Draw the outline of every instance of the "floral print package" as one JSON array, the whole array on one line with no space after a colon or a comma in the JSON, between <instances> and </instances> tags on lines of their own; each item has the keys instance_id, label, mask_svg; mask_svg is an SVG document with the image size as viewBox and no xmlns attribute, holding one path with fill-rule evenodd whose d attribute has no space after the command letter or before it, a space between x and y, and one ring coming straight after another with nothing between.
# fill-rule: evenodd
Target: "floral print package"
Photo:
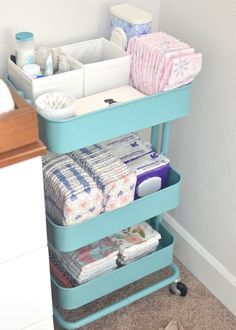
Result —
<instances>
[{"instance_id":1,"label":"floral print package","mask_svg":"<svg viewBox=\"0 0 236 330\"><path fill-rule=\"evenodd\" d=\"M61 268L64 268L72 277L79 285L111 271L117 268L118 249L115 243L113 243L108 237L74 251L70 252L63 253L59 252L50 245L49 248L51 256L54 256L54 260L56 258L58 263L60 263Z\"/></svg>"},{"instance_id":2,"label":"floral print package","mask_svg":"<svg viewBox=\"0 0 236 330\"><path fill-rule=\"evenodd\" d=\"M134 261L143 256L155 251L158 245L161 238L161 235L146 222L140 224L126 229L114 235L110 236L111 240L118 246L119 253L119 257L118 261L122 264L126 264L126 263Z\"/></svg>"}]
</instances>

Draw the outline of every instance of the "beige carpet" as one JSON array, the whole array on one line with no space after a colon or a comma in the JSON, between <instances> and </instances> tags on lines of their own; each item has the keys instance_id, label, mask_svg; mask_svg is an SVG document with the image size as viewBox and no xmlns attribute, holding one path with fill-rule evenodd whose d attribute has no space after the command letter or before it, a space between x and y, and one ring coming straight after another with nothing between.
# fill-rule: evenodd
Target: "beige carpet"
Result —
<instances>
[{"instance_id":1,"label":"beige carpet","mask_svg":"<svg viewBox=\"0 0 236 330\"><path fill-rule=\"evenodd\" d=\"M171 294L167 287L140 300L124 308L82 328L84 330L158 330L162 329L173 319L183 326L184 330L236 330L236 317L231 313L199 282L180 262L176 261L180 267L181 273L181 280L188 286L189 290L187 297L179 297ZM108 296L89 304L83 309L63 312L65 318L69 321L74 321L90 312L98 310L110 303L122 298L156 281L166 275L167 271L156 273L151 275ZM59 326L55 326L56 330L62 329Z\"/></svg>"}]
</instances>

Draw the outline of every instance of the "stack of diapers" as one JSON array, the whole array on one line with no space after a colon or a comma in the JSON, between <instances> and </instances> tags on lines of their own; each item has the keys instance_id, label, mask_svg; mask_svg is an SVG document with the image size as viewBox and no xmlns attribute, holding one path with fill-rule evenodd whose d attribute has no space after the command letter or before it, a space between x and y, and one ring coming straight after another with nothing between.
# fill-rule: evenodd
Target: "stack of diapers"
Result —
<instances>
[{"instance_id":1,"label":"stack of diapers","mask_svg":"<svg viewBox=\"0 0 236 330\"><path fill-rule=\"evenodd\" d=\"M169 160L165 155L154 152L149 152L151 153L146 154L128 162L126 164L130 169L130 170L135 172L137 177L137 181L135 191L135 199L145 196L158 191L163 188L167 187L168 183L168 176L170 167Z\"/></svg>"},{"instance_id":2,"label":"stack of diapers","mask_svg":"<svg viewBox=\"0 0 236 330\"><path fill-rule=\"evenodd\" d=\"M130 133L117 138L112 139L99 144L115 156L125 163L136 158L146 154L152 151L150 143L142 141L140 137L137 133Z\"/></svg>"},{"instance_id":3,"label":"stack of diapers","mask_svg":"<svg viewBox=\"0 0 236 330\"><path fill-rule=\"evenodd\" d=\"M49 153L43 157L43 170L45 194L46 211L50 218L51 218L57 223L64 226L70 226L100 214L102 210L102 202L103 198L102 191L97 186L94 180L72 159L66 155L58 155Z\"/></svg>"},{"instance_id":4,"label":"stack of diapers","mask_svg":"<svg viewBox=\"0 0 236 330\"><path fill-rule=\"evenodd\" d=\"M198 53L187 44L163 32L158 32L132 38L130 40L128 46L128 52L132 55L131 74L131 85L146 95L150 95L182 86L191 82L201 70L202 62L202 55Z\"/></svg>"},{"instance_id":5,"label":"stack of diapers","mask_svg":"<svg viewBox=\"0 0 236 330\"><path fill-rule=\"evenodd\" d=\"M93 146L75 151L69 155L92 177L103 194L103 211L106 212L122 207L133 201L136 182L136 175L119 159L99 145L93 145Z\"/></svg>"},{"instance_id":6,"label":"stack of diapers","mask_svg":"<svg viewBox=\"0 0 236 330\"><path fill-rule=\"evenodd\" d=\"M166 187L168 183L169 165L169 159L162 154L158 154L152 151L150 143L142 141L140 137L137 133L131 133L126 135L113 139L104 142L100 144L103 148L105 148L111 153L115 156L121 159L129 168L133 172L135 172L137 179L135 191L135 199L145 196Z\"/></svg>"},{"instance_id":7,"label":"stack of diapers","mask_svg":"<svg viewBox=\"0 0 236 330\"><path fill-rule=\"evenodd\" d=\"M114 242L118 247L119 252L118 263L121 265L125 265L135 261L142 257L143 257L151 253L156 251L158 245L161 238L161 235L155 230L146 222L140 224L126 229L114 235L110 236L112 242Z\"/></svg>"},{"instance_id":8,"label":"stack of diapers","mask_svg":"<svg viewBox=\"0 0 236 330\"><path fill-rule=\"evenodd\" d=\"M56 257L51 251L49 248L49 257L50 273L57 281L60 285L67 288L71 288L76 286L78 285L77 283L67 270L65 269L63 265Z\"/></svg>"},{"instance_id":9,"label":"stack of diapers","mask_svg":"<svg viewBox=\"0 0 236 330\"><path fill-rule=\"evenodd\" d=\"M92 280L113 270L117 268L117 264L118 250L117 245L109 238L105 238L103 239L84 247L74 251L70 252L63 253L59 252L50 245L49 248L50 253L53 258L58 260L57 262L59 263L61 268L63 268L75 280L77 284L82 284L88 281Z\"/></svg>"}]
</instances>

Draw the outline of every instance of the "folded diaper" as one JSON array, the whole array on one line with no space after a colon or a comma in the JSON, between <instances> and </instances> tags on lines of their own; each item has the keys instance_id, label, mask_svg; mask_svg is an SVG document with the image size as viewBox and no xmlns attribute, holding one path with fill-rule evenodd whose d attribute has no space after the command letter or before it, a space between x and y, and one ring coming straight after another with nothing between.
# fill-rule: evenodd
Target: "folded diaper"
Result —
<instances>
[{"instance_id":1,"label":"folded diaper","mask_svg":"<svg viewBox=\"0 0 236 330\"><path fill-rule=\"evenodd\" d=\"M97 186L93 179L72 159L66 155L58 155L49 153L43 157L43 170L45 194L46 212L51 218L59 224L66 226L72 225L83 221L92 217L100 214L102 210L102 202L103 198L102 191Z\"/></svg>"},{"instance_id":2,"label":"folded diaper","mask_svg":"<svg viewBox=\"0 0 236 330\"><path fill-rule=\"evenodd\" d=\"M64 268L69 275L79 284L86 282L104 274L113 270L117 268L117 264L118 250L117 246L109 238L105 238L96 242L77 250L71 252L63 253L56 251L50 244L49 247L50 253L56 257L58 261Z\"/></svg>"},{"instance_id":3,"label":"folded diaper","mask_svg":"<svg viewBox=\"0 0 236 330\"><path fill-rule=\"evenodd\" d=\"M170 166L169 165L169 160L166 156L162 154L158 154L155 152L149 152L149 153L139 157L126 163L130 170L135 172L137 177L135 192L135 198L143 197L159 190L166 187L168 183L168 175Z\"/></svg>"},{"instance_id":4,"label":"folded diaper","mask_svg":"<svg viewBox=\"0 0 236 330\"><path fill-rule=\"evenodd\" d=\"M102 146L95 145L90 147L81 149L68 154L92 177L103 194L103 211L110 211L120 207L122 207L133 201L136 181L136 176L134 172L130 171L128 167L119 159L103 148Z\"/></svg>"},{"instance_id":5,"label":"folded diaper","mask_svg":"<svg viewBox=\"0 0 236 330\"><path fill-rule=\"evenodd\" d=\"M146 95L151 95L163 91L178 87L192 81L201 70L202 62L202 55L194 52L196 51L185 43L163 32L157 32L137 37L131 38L128 45L128 52L132 55L131 72L131 85Z\"/></svg>"},{"instance_id":6,"label":"folded diaper","mask_svg":"<svg viewBox=\"0 0 236 330\"><path fill-rule=\"evenodd\" d=\"M126 258L120 257L122 256L118 257L117 261L118 265L123 266L123 265L127 265L138 260L143 257L147 256L147 255L157 251L157 246L152 247L154 248L150 248L145 251L142 253L141 253L137 256Z\"/></svg>"},{"instance_id":7,"label":"folded diaper","mask_svg":"<svg viewBox=\"0 0 236 330\"><path fill-rule=\"evenodd\" d=\"M136 260L146 255L155 251L158 245L161 238L161 235L155 230L146 222L140 224L126 229L116 234L110 236L111 241L115 243L118 246L119 254L118 262L123 265Z\"/></svg>"}]
</instances>

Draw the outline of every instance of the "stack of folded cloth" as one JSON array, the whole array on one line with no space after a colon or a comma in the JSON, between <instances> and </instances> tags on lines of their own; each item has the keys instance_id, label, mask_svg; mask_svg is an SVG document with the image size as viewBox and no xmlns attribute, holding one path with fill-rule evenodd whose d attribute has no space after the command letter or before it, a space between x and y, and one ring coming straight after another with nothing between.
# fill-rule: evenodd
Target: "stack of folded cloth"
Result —
<instances>
[{"instance_id":1,"label":"stack of folded cloth","mask_svg":"<svg viewBox=\"0 0 236 330\"><path fill-rule=\"evenodd\" d=\"M104 212L113 210L117 208L122 207L133 201L136 182L136 176L123 162L101 146L97 145L93 145L93 146L75 151L69 154L94 180L103 193L103 210Z\"/></svg>"},{"instance_id":2,"label":"stack of folded cloth","mask_svg":"<svg viewBox=\"0 0 236 330\"><path fill-rule=\"evenodd\" d=\"M102 210L102 202L103 198L102 191L97 186L93 179L72 159L66 155L58 155L49 153L43 157L43 169L44 181L45 195L46 211L49 216L60 225L69 226L83 221L92 217L100 214Z\"/></svg>"},{"instance_id":3,"label":"stack of folded cloth","mask_svg":"<svg viewBox=\"0 0 236 330\"><path fill-rule=\"evenodd\" d=\"M111 241L115 243L118 247L119 252L118 263L121 265L125 265L135 261L142 257L143 257L155 251L158 245L161 238L161 235L155 230L146 222L141 223L141 224L131 227L111 236L110 237Z\"/></svg>"},{"instance_id":4,"label":"stack of folded cloth","mask_svg":"<svg viewBox=\"0 0 236 330\"><path fill-rule=\"evenodd\" d=\"M104 142L99 144L115 156L122 160L125 163L131 160L146 154L152 151L150 143L142 141L140 137L137 133L131 133Z\"/></svg>"},{"instance_id":5,"label":"stack of folded cloth","mask_svg":"<svg viewBox=\"0 0 236 330\"><path fill-rule=\"evenodd\" d=\"M78 284L70 274L64 267L62 263L60 262L59 261L57 257L52 253L50 249L49 250L49 259L50 271L51 275L55 278L60 285L64 287L71 288L77 286Z\"/></svg>"},{"instance_id":6,"label":"stack of folded cloth","mask_svg":"<svg viewBox=\"0 0 236 330\"><path fill-rule=\"evenodd\" d=\"M132 55L131 74L131 85L146 95L152 95L159 92L169 90L190 83L201 70L202 62L202 55L197 52L187 44L163 32L155 32L157 33L148 34L136 37L130 39L128 46L128 52Z\"/></svg>"},{"instance_id":7,"label":"stack of folded cloth","mask_svg":"<svg viewBox=\"0 0 236 330\"><path fill-rule=\"evenodd\" d=\"M94 279L100 276L112 271L117 268L117 264L118 250L117 245L109 238L105 238L101 240L79 249L74 251L70 252L63 253L59 252L50 245L49 249L51 257L57 260L57 263L60 264L60 268L65 270L73 279L78 284L82 284L86 282Z\"/></svg>"}]
</instances>

